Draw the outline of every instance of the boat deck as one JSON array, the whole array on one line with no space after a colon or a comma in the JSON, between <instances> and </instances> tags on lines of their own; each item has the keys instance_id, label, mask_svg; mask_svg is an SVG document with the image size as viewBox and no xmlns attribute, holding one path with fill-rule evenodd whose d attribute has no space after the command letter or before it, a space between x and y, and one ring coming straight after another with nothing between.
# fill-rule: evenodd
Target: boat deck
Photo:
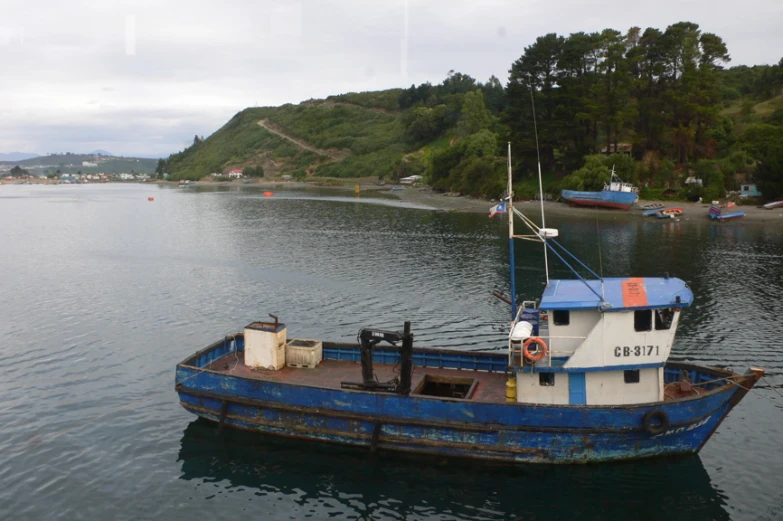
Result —
<instances>
[{"instance_id":1,"label":"boat deck","mask_svg":"<svg viewBox=\"0 0 783 521\"><path fill-rule=\"evenodd\" d=\"M324 360L315 368L298 368L285 366L278 371L254 370L244 364L244 352L240 351L236 354L230 353L211 364L208 369L222 373L248 378L282 382L300 385L333 389L341 389L341 382L361 382L361 364L349 361ZM481 402L505 402L505 386L507 379L505 373L414 366L410 387L415 390L422 382L425 375L470 378L476 381L475 388L469 400ZM398 375L399 366L375 362L373 366L378 381L383 382L391 380Z\"/></svg>"},{"instance_id":2,"label":"boat deck","mask_svg":"<svg viewBox=\"0 0 783 521\"><path fill-rule=\"evenodd\" d=\"M361 382L361 364L350 361L324 360L315 368L298 368L285 366L278 371L254 370L244 364L244 352L240 351L236 354L231 353L219 359L206 368L221 373L247 378L282 382L299 385L332 389L341 389L342 382ZM450 368L414 367L411 388L415 389L421 385L426 374L432 377L455 377L475 379L475 387L468 399L473 401L493 403L504 402L507 377L504 373L469 370L462 370ZM664 401L693 397L708 392L706 388L686 385L682 387L678 381L665 384ZM398 375L399 365L375 363L373 368L379 382L383 382L391 380Z\"/></svg>"}]
</instances>

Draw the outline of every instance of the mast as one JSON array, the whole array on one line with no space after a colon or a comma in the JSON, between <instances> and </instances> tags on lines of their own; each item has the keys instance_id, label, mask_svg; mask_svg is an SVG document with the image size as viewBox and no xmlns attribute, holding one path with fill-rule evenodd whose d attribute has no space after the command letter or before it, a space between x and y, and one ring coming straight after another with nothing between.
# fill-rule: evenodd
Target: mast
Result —
<instances>
[{"instance_id":1,"label":"mast","mask_svg":"<svg viewBox=\"0 0 783 521\"><path fill-rule=\"evenodd\" d=\"M543 198L542 178L539 145L534 99L532 81L532 76L529 72L529 84L530 88L532 112L534 127L534 132L536 141L536 145L538 168L539 192L542 224L540 228L546 229ZM544 255L546 279L547 287L549 284L549 279L548 260L546 242L546 238L545 235L542 239L544 243Z\"/></svg>"},{"instance_id":2,"label":"mast","mask_svg":"<svg viewBox=\"0 0 783 521\"><path fill-rule=\"evenodd\" d=\"M507 211L509 223L509 241L510 263L510 294L512 321L516 319L517 312L516 301L515 276L514 234L514 218L512 182L511 153L511 143L508 141L507 164L508 179L507 182Z\"/></svg>"}]
</instances>

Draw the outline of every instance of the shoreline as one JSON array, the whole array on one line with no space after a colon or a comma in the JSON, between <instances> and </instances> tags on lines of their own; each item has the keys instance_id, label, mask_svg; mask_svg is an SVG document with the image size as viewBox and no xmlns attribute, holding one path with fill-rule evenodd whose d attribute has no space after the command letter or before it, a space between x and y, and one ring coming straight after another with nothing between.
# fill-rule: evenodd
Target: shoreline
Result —
<instances>
[{"instance_id":1,"label":"shoreline","mask_svg":"<svg viewBox=\"0 0 783 521\"><path fill-rule=\"evenodd\" d=\"M592 207L573 206L563 202L544 201L546 215L621 220L639 219L648 222L658 222L662 223L688 221L712 223L724 226L733 226L746 224L779 225L783 227L783 208L769 210L758 206L746 205L738 205L731 211L745 211L745 216L737 219L723 222L716 222L708 218L709 203L666 201L643 201L639 204L660 203L666 206L684 208L684 215L675 219L661 219L643 216L638 203L627 211ZM401 200L435 207L441 210L471 213L482 213L488 216L490 207L496 203L466 196L446 196L430 190L422 190L414 188L390 192ZM515 201L515 207L532 215L540 211L540 201Z\"/></svg>"},{"instance_id":2,"label":"shoreline","mask_svg":"<svg viewBox=\"0 0 783 521\"><path fill-rule=\"evenodd\" d=\"M547 215L610 220L627 220L638 219L647 222L658 222L663 223L689 221L704 223L712 223L722 226L734 226L748 224L770 226L783 225L783 208L765 209L759 206L745 205L737 205L733 211L745 211L744 217L724 222L714 222L707 217L710 204L706 203L656 200L641 200L628 211L621 210L591 207L573 206L563 202L545 201L544 205ZM402 201L429 207L441 211L483 214L488 216L490 207L497 201L436 192L427 187L404 186L403 190L391 191L391 184L377 185L374 178L364 178L345 180L337 182L326 179L322 181L299 181L258 178L247 184L242 181L198 181L191 186L215 187L220 186L241 188L246 187L271 187L289 189L325 189L354 194L355 185L359 185L361 194L382 193ZM643 216L639 204L660 203L667 207L679 207L686 210L681 217L669 220ZM515 201L516 207L533 215L540 211L539 201ZM143 184L177 187L179 182L158 180ZM27 183L21 182L6 182L5 185L22 185Z\"/></svg>"}]
</instances>

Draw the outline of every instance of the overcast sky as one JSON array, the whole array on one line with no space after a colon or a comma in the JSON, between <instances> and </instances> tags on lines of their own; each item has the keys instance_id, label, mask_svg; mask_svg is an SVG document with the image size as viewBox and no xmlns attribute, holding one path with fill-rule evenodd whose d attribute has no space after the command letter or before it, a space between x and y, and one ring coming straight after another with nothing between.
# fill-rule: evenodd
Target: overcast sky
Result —
<instances>
[{"instance_id":1,"label":"overcast sky","mask_svg":"<svg viewBox=\"0 0 783 521\"><path fill-rule=\"evenodd\" d=\"M86 152L101 148L116 154L166 156L189 145L195 134L208 136L235 113L251 105L275 106L352 91L376 90L425 82L440 83L451 68L484 81L493 73L505 83L509 67L536 38L549 32L564 34L613 28L624 32L632 26L663 28L684 19L724 38L735 65L773 64L783 56L783 0L658 0L650 2L613 2L605 0L485 1L431 0L282 2L221 0L66 1L0 0L0 152Z\"/></svg>"}]
</instances>

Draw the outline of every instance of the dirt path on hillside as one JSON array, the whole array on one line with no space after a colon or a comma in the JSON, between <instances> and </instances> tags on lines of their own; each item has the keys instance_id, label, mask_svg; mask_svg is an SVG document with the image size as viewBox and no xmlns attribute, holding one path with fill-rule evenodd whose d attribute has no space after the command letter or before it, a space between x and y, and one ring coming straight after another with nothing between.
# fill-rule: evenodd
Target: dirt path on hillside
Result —
<instances>
[{"instance_id":1,"label":"dirt path on hillside","mask_svg":"<svg viewBox=\"0 0 783 521\"><path fill-rule=\"evenodd\" d=\"M320 149L313 146L304 141L293 137L284 133L273 126L265 119L258 122L261 127L274 134L295 144L301 148L316 153L316 154L330 158L330 162L339 161L344 159L350 155L351 151L347 149Z\"/></svg>"}]
</instances>

